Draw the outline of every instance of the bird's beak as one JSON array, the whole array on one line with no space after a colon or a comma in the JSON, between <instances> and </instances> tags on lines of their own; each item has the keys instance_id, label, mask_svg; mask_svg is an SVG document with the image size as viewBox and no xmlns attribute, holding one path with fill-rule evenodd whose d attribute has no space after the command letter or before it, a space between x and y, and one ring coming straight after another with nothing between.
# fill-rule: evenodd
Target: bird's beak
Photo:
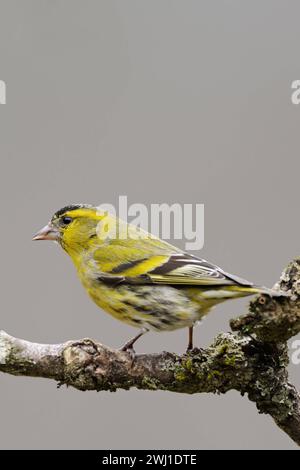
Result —
<instances>
[{"instance_id":1,"label":"bird's beak","mask_svg":"<svg viewBox=\"0 0 300 470\"><path fill-rule=\"evenodd\" d=\"M34 235L33 240L58 240L60 234L58 230L50 224L49 224L44 227L38 232Z\"/></svg>"}]
</instances>

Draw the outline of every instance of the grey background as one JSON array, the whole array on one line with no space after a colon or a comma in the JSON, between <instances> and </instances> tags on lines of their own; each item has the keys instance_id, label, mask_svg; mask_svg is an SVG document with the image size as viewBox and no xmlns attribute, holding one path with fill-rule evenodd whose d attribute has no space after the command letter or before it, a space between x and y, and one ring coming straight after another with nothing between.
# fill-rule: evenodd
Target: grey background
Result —
<instances>
[{"instance_id":1,"label":"grey background","mask_svg":"<svg viewBox=\"0 0 300 470\"><path fill-rule=\"evenodd\" d=\"M0 0L0 78L7 82L7 105L0 105L1 285L1 327L12 334L39 342L56 342L90 336L117 347L135 331L103 313L89 300L79 283L70 260L54 243L31 243L31 235L47 221L53 212L68 202L116 203L119 194L127 194L130 203L196 202L205 204L205 245L200 254L230 271L271 287L289 260L299 254L299 137L300 107L291 104L291 81L300 78L299 51L299 1L223 1L109 0L103 1L48 0ZM269 417L258 415L254 405L234 392L221 396L189 396L158 392L84 393L64 388L57 390L53 381L16 377L1 374L0 448L248 448L295 448L294 444L275 426ZM228 320L246 309L247 300L229 302L217 308L196 331L197 344L207 346L218 332L229 330ZM150 334L137 345L137 351L185 350L186 331L166 334ZM300 387L300 366L291 366L291 377Z\"/></svg>"}]
</instances>

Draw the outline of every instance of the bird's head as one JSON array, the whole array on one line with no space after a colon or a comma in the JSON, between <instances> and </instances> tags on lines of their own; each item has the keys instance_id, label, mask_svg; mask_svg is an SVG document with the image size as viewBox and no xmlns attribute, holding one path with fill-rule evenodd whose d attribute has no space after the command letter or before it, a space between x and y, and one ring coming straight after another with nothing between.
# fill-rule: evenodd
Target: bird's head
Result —
<instances>
[{"instance_id":1,"label":"bird's head","mask_svg":"<svg viewBox=\"0 0 300 470\"><path fill-rule=\"evenodd\" d=\"M98 211L96 207L84 204L66 206L55 213L49 223L33 236L33 240L52 240L58 242L71 257L75 257L79 254L89 249L94 240L97 236L97 227L103 216Z\"/></svg>"}]
</instances>

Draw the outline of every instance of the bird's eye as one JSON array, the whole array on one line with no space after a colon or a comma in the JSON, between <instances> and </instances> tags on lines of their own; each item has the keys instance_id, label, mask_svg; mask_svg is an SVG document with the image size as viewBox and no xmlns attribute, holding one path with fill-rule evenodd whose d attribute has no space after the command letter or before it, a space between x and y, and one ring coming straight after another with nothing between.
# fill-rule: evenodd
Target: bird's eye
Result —
<instances>
[{"instance_id":1,"label":"bird's eye","mask_svg":"<svg viewBox=\"0 0 300 470\"><path fill-rule=\"evenodd\" d=\"M64 216L61 220L63 225L68 225L72 222L72 218L70 217L65 216L65 218Z\"/></svg>"}]
</instances>

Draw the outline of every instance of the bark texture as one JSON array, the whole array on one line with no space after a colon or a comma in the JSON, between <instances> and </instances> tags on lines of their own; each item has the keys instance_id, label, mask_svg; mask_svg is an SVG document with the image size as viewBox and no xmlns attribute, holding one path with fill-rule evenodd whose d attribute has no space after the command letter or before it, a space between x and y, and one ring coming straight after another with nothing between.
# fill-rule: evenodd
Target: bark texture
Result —
<instances>
[{"instance_id":1,"label":"bark texture","mask_svg":"<svg viewBox=\"0 0 300 470\"><path fill-rule=\"evenodd\" d=\"M134 387L145 390L164 390L186 394L201 393L224 393L233 389L247 395L250 400L256 403L259 412L269 414L278 426L300 446L300 397L294 386L289 383L287 368L289 360L286 342L300 331L300 259L296 259L284 270L277 287L289 293L290 297L269 297L263 294L250 303L249 310L246 314L230 321L232 332L219 334L208 349L197 349L182 355L167 352L137 355L133 360L128 353L115 350L89 339L76 340L56 345L49 345L34 343L12 337L3 331L0 332L0 371L10 374L53 379L60 385L65 384L81 390L112 391Z\"/></svg>"}]
</instances>

